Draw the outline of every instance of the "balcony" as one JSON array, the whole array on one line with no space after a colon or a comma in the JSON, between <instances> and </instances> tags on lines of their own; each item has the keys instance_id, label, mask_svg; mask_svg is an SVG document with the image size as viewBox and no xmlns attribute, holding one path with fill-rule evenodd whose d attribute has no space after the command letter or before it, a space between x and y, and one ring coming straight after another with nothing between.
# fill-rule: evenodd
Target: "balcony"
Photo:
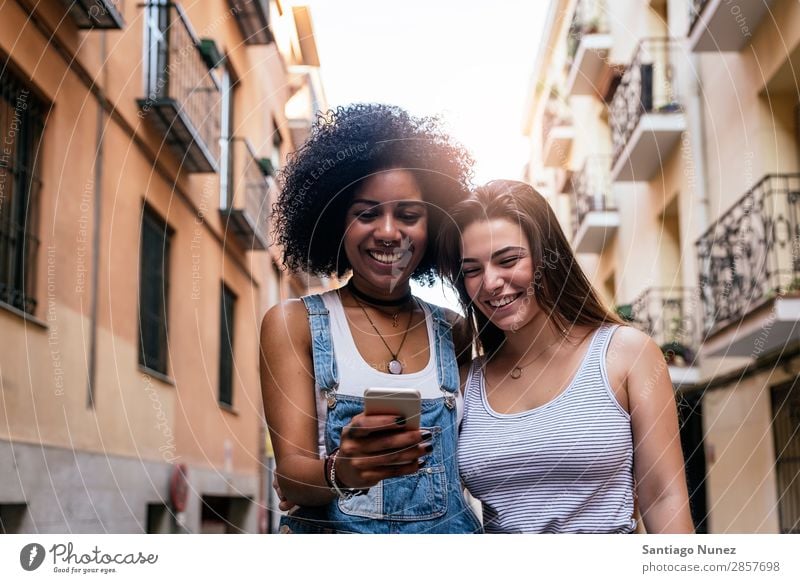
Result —
<instances>
[{"instance_id":1,"label":"balcony","mask_svg":"<svg viewBox=\"0 0 800 583\"><path fill-rule=\"evenodd\" d=\"M604 95L612 76L612 69L609 65L609 56L613 41L608 25L607 5L605 0L579 0L569 29L568 46L568 55L570 66L567 81L567 94L572 95Z\"/></svg>"},{"instance_id":2,"label":"balcony","mask_svg":"<svg viewBox=\"0 0 800 583\"><path fill-rule=\"evenodd\" d=\"M573 247L577 253L601 253L610 242L619 227L619 215L614 203L610 178L610 156L595 156L587 159L582 169L573 179L575 199L573 222Z\"/></svg>"},{"instance_id":3,"label":"balcony","mask_svg":"<svg viewBox=\"0 0 800 583\"><path fill-rule=\"evenodd\" d=\"M80 29L121 29L125 26L122 14L124 10L124 0L61 0L69 9L69 14Z\"/></svg>"},{"instance_id":4,"label":"balcony","mask_svg":"<svg viewBox=\"0 0 800 583\"><path fill-rule=\"evenodd\" d=\"M565 165L568 160L569 155L575 135L570 112L567 105L552 95L548 100L543 117L542 128L543 163L545 167L559 167Z\"/></svg>"},{"instance_id":5,"label":"balcony","mask_svg":"<svg viewBox=\"0 0 800 583\"><path fill-rule=\"evenodd\" d=\"M697 288L665 288L653 287L646 290L633 301L632 308L633 324L652 338L658 344L665 356L674 387L684 387L694 385L700 382L700 373L696 357L701 338L700 297Z\"/></svg>"},{"instance_id":6,"label":"balcony","mask_svg":"<svg viewBox=\"0 0 800 583\"><path fill-rule=\"evenodd\" d=\"M689 48L694 52L739 51L749 43L759 24L768 13L771 0L738 0L734 4L727 0L693 0L690 13Z\"/></svg>"},{"instance_id":7,"label":"balcony","mask_svg":"<svg viewBox=\"0 0 800 583\"><path fill-rule=\"evenodd\" d=\"M797 251L800 238L800 174L770 174L763 178L701 236L696 244L700 266L700 283L703 302L705 335L704 354L755 358L800 340L800 256Z\"/></svg>"},{"instance_id":8,"label":"balcony","mask_svg":"<svg viewBox=\"0 0 800 583\"><path fill-rule=\"evenodd\" d=\"M267 45L275 41L269 26L269 0L228 0L228 3L231 8L231 12L236 19L246 45Z\"/></svg>"},{"instance_id":9,"label":"balcony","mask_svg":"<svg viewBox=\"0 0 800 583\"><path fill-rule=\"evenodd\" d=\"M144 5L148 52L146 97L138 100L140 114L162 137L164 145L171 149L181 162L181 167L188 172L217 172L219 159L220 113L221 94L219 84L210 70L209 50L204 57L201 45L181 7L176 4L151 4Z\"/></svg>"},{"instance_id":10,"label":"balcony","mask_svg":"<svg viewBox=\"0 0 800 583\"><path fill-rule=\"evenodd\" d=\"M229 176L227 200L223 201L220 212L225 224L226 235L234 237L242 247L248 250L265 250L268 244L267 219L269 212L268 196L269 186L267 181L268 169L267 161L257 158L249 141L241 138L234 138L229 143Z\"/></svg>"},{"instance_id":11,"label":"balcony","mask_svg":"<svg viewBox=\"0 0 800 583\"><path fill-rule=\"evenodd\" d=\"M650 181L660 170L663 163L679 142L682 132L686 130L686 121L681 102L676 65L679 54L677 41L666 38L641 40L630 66L626 70L609 106L609 121L611 126L613 150L612 181L618 182Z\"/></svg>"}]
</instances>

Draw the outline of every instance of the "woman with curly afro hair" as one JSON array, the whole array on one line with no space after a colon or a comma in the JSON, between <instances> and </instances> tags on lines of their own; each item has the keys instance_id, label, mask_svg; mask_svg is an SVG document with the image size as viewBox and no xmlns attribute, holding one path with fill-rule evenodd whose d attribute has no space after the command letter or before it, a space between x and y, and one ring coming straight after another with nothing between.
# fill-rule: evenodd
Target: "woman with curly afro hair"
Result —
<instances>
[{"instance_id":1,"label":"woman with curly afro hair","mask_svg":"<svg viewBox=\"0 0 800 583\"><path fill-rule=\"evenodd\" d=\"M467 196L473 158L441 129L437 119L414 117L396 106L360 104L337 109L319 117L308 140L289 160L281 176L281 192L273 212L275 235L289 269L324 276L351 274L345 286L325 293L284 302L267 311L261 328L261 378L265 412L276 457L276 473L282 499L298 504L281 522L281 532L460 533L481 531L480 524L463 499L456 458L456 433L461 404L456 353L470 358L469 342L454 314L411 295L410 279L431 283L434 276L434 240L446 222L449 209ZM364 413L364 391L371 387L418 389L422 400L421 415L418 419Z\"/></svg>"}]
</instances>

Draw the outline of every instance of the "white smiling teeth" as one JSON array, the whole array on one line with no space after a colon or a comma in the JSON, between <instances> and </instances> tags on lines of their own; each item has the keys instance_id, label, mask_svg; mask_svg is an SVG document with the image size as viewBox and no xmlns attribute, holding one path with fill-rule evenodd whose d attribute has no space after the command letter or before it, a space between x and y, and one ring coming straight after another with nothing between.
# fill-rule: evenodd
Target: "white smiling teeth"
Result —
<instances>
[{"instance_id":1,"label":"white smiling teeth","mask_svg":"<svg viewBox=\"0 0 800 583\"><path fill-rule=\"evenodd\" d=\"M489 305L495 308L500 308L514 301L520 295L518 294L511 296L505 296L501 298L494 300L488 300Z\"/></svg>"},{"instance_id":2,"label":"white smiling teeth","mask_svg":"<svg viewBox=\"0 0 800 583\"><path fill-rule=\"evenodd\" d=\"M403 258L404 254L403 252L388 253L378 252L374 252L370 251L369 254L371 257L382 263L390 264L395 263L399 261Z\"/></svg>"}]
</instances>

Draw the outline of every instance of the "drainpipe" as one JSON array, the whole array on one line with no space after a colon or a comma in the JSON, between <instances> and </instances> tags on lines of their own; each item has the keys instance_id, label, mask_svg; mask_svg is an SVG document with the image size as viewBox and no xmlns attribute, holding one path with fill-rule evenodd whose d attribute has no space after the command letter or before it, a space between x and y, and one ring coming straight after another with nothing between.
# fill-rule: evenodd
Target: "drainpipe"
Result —
<instances>
[{"instance_id":1,"label":"drainpipe","mask_svg":"<svg viewBox=\"0 0 800 583\"><path fill-rule=\"evenodd\" d=\"M94 235L92 245L92 257L90 319L87 389L87 407L94 408L95 404L95 388L97 361L98 309L99 265L101 234L101 213L102 191L104 148L104 131L105 117L104 104L98 100L97 111L96 144L94 166L94 196L93 215ZM107 60L106 31L100 31L101 77L105 86L107 80L106 58Z\"/></svg>"},{"instance_id":2,"label":"drainpipe","mask_svg":"<svg viewBox=\"0 0 800 583\"><path fill-rule=\"evenodd\" d=\"M688 129L686 137L691 161L694 165L694 183L689 192L690 202L688 209L691 219L690 227L682 235L683 242L682 257L687 258L682 263L682 284L690 288L699 288L700 263L695 244L696 239L710 227L710 212L708 164L708 153L705 126L704 98L699 56L692 53L688 60L691 68L687 73L688 89L686 99L686 110ZM700 314L704 313L699 293L694 297L695 305L690 307L694 312L698 329L696 342L701 342L700 331L704 325Z\"/></svg>"},{"instance_id":3,"label":"drainpipe","mask_svg":"<svg viewBox=\"0 0 800 583\"><path fill-rule=\"evenodd\" d=\"M689 211L694 219L691 224L692 228L683 237L690 246L689 252L683 255L694 258L694 261L685 261L682 275L684 284L692 287L698 283L698 263L694 243L699 236L706 231L709 226L710 206L709 195L709 183L707 158L708 154L704 123L705 119L703 104L702 80L700 76L700 59L696 54L692 54L689 60L692 69L689 73L686 109L688 128L686 139L689 147L689 153L694 166L694 195L691 199Z\"/></svg>"}]
</instances>

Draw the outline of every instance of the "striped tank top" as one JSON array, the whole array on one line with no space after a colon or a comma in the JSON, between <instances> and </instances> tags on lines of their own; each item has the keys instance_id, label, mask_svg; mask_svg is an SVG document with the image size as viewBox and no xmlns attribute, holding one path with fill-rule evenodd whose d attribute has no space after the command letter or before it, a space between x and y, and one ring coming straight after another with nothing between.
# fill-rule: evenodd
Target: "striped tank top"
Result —
<instances>
[{"instance_id":1,"label":"striped tank top","mask_svg":"<svg viewBox=\"0 0 800 583\"><path fill-rule=\"evenodd\" d=\"M579 369L566 389L546 404L521 413L503 414L493 411L488 403L482 370L478 358L472 363L465 389L464 417L459 438L459 469L464 484L473 496L482 501L485 531L496 533L627 533L635 530L634 509L633 451L630 416L618 403L609 384L606 368L606 355L609 343L616 326L603 326L595 332Z\"/></svg>"}]
</instances>

